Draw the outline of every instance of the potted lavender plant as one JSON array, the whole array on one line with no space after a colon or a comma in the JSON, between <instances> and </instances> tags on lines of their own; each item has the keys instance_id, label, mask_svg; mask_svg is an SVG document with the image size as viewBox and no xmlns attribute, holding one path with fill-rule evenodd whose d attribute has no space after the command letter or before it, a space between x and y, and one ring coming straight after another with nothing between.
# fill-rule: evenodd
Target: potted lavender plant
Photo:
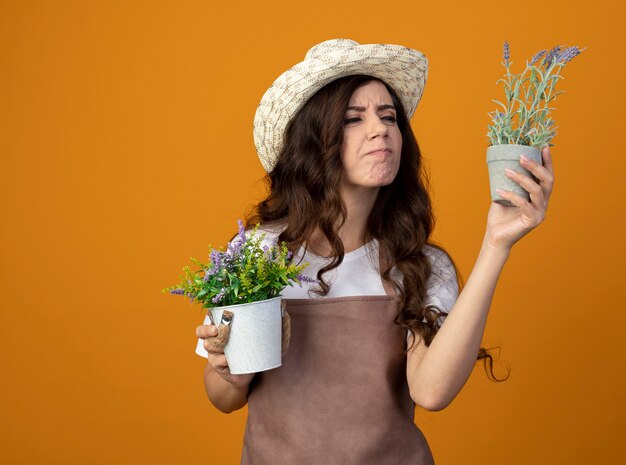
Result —
<instances>
[{"instance_id":1,"label":"potted lavender plant","mask_svg":"<svg viewBox=\"0 0 626 465\"><path fill-rule=\"evenodd\" d=\"M223 314L229 314L230 333L224 351L231 374L256 373L281 366L281 332L282 328L281 291L288 285L292 286L294 282L317 282L300 273L308 264L297 265L291 263L291 254L285 243L260 246L265 234L257 235L258 223L247 237L240 219L238 235L229 244L226 251L212 249L209 262L205 264L194 258L190 259L200 268L193 273L188 265L183 268L184 275L178 285L163 289L163 292L184 296L208 309L211 320L217 324L223 321Z\"/></svg>"},{"instance_id":2,"label":"potted lavender plant","mask_svg":"<svg viewBox=\"0 0 626 465\"><path fill-rule=\"evenodd\" d=\"M505 78L497 81L503 83L506 100L506 104L496 100L491 100L502 107L503 111L497 110L489 113L492 120L487 135L491 143L487 150L487 160L492 201L507 206L514 205L499 195L496 190L500 189L512 191L528 200L529 196L528 192L515 182L506 176L504 170L508 168L520 172L537 181L535 177L518 162L521 154L541 164L541 148L554 145L549 143L556 133L556 128L550 116L550 104L561 92L555 92L556 81L563 78L560 73L565 65L583 51L576 46L565 48L557 46L548 51L542 50L534 55L521 74L512 74L510 70L510 55L509 44L504 41L504 65L506 69Z\"/></svg>"}]
</instances>

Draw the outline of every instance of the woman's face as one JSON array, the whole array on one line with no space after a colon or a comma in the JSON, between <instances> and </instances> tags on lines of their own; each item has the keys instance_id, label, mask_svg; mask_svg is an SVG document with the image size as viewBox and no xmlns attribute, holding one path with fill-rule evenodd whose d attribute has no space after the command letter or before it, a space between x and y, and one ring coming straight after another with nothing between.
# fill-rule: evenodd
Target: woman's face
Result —
<instances>
[{"instance_id":1,"label":"woman's face","mask_svg":"<svg viewBox=\"0 0 626 465\"><path fill-rule=\"evenodd\" d=\"M392 99L384 84L378 81L370 81L355 90L351 97L344 121L343 141L340 154L344 170L344 186L349 187L377 187L391 184L399 169L402 145L402 136L396 121L396 110L392 103Z\"/></svg>"}]
</instances>

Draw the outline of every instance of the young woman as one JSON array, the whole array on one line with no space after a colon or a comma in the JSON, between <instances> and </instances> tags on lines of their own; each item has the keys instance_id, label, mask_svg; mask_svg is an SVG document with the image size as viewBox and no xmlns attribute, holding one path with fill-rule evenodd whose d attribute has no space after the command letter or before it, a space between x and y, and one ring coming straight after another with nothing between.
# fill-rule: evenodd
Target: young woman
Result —
<instances>
[{"instance_id":1,"label":"young woman","mask_svg":"<svg viewBox=\"0 0 626 465\"><path fill-rule=\"evenodd\" d=\"M446 252L429 241L434 221L420 150L408 122L421 97L427 74L427 59L418 51L395 45L361 45L351 40L339 39L319 43L308 52L304 61L281 75L263 97L256 114L254 132L258 153L268 174L269 196L256 206L246 225L260 223L268 241L287 241L294 260L310 262L304 273L318 281L284 289L282 296L291 321L291 341L280 368L250 375L230 375L224 353L210 345L218 330L208 320L197 328L198 353L208 358L204 380L209 400L221 411L230 412L248 404L248 418L244 439L242 464L430 464L434 462L426 440L413 421L415 404L434 411L446 408L465 384L477 358L490 357L480 345L496 283L515 243L544 220L554 178L549 149L542 150L543 164L520 161L540 182L518 174L510 177L530 193L530 203L513 193L503 194L515 207L491 203L481 251L460 295L455 265Z\"/></svg>"}]
</instances>

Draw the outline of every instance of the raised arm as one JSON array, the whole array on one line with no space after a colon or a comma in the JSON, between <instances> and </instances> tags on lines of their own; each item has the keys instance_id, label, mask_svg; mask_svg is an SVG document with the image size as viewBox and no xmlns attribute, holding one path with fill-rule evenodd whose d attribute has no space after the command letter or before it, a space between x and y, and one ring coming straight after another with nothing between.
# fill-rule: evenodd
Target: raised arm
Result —
<instances>
[{"instance_id":1,"label":"raised arm","mask_svg":"<svg viewBox=\"0 0 626 465\"><path fill-rule=\"evenodd\" d=\"M530 202L511 192L505 192L502 196L513 203L516 207L506 207L493 202L490 207L486 231L478 257L466 284L431 344L427 348L420 338L407 356L407 379L412 399L419 405L429 410L442 410L454 399L469 377L475 363L497 281L515 243L543 221L554 182L554 175L549 148L542 150L543 165L530 161L520 162L539 180L539 184L522 174L509 176L530 193ZM409 337L409 344L414 341Z\"/></svg>"}]
</instances>

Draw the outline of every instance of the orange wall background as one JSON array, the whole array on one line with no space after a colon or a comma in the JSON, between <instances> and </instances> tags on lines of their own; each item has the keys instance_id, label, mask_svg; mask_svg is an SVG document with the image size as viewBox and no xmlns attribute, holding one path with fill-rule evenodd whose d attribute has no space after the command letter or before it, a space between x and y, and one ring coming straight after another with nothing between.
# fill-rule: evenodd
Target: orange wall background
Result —
<instances>
[{"instance_id":1,"label":"orange wall background","mask_svg":"<svg viewBox=\"0 0 626 465\"><path fill-rule=\"evenodd\" d=\"M309 47L328 38L347 37L363 43L397 43L422 50L430 60L429 81L412 123L431 173L438 224L434 238L449 250L467 280L480 248L490 201L485 156L488 113L496 108L490 99L501 98L501 44L508 39L516 72L535 51L558 44L589 47L565 68L554 115L560 129L552 149L556 180L546 221L516 245L499 282L482 345L501 347L500 375L508 362L513 372L507 383L491 383L479 365L454 403L439 413L417 410L416 421L428 438L438 464L567 464L616 463L623 454L626 382L624 367L625 308L623 300L625 166L624 157L625 7L622 1L577 2L532 0L516 4L492 0L480 2L321 1L302 5L293 2L125 1L0 1L0 156L2 305L0 327L0 462L15 464L239 464L246 410L221 415L207 400L202 379L204 360L195 354L195 327L204 320L199 307L159 291L175 282L191 256L206 259L208 244L222 245L236 232L236 221L263 193L263 170L254 150L252 120L262 94L282 71L302 60Z\"/></svg>"}]
</instances>

